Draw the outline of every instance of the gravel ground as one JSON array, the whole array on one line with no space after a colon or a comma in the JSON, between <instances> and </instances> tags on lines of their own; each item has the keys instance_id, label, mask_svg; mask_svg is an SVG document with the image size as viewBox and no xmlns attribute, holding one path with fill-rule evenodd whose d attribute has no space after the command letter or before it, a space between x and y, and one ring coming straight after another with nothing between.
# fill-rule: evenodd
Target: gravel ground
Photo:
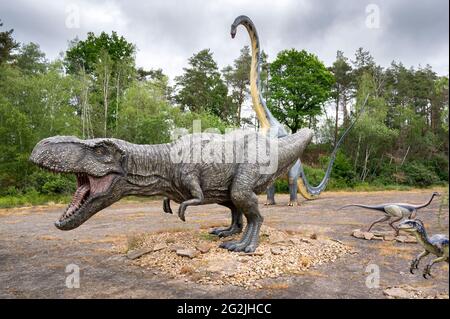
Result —
<instances>
[{"instance_id":1,"label":"gravel ground","mask_svg":"<svg viewBox=\"0 0 450 319\"><path fill-rule=\"evenodd\" d=\"M162 213L162 201L120 202L99 213L76 230L65 232L58 230L52 225L65 207L59 205L0 210L0 298L391 298L395 297L426 298L448 298L449 280L448 263L438 264L433 268L433 278L424 280L419 272L414 276L408 272L409 261L422 250L417 244L392 241L358 239L351 235L355 229L366 229L370 222L380 217L380 213L359 209L335 211L339 206L353 202L372 204L387 202L402 202L421 203L428 199L433 190L416 190L405 192L326 192L319 199L301 203L301 207L287 207L287 195L277 195L277 205L268 207L259 206L265 219L266 232L294 238L295 244L273 252L274 240L263 241L258 252L264 255L245 256L216 249L218 242L207 235L209 227L228 225L230 216L225 208L215 205L190 207L187 212L187 222L183 223L177 217ZM290 258L303 251L304 267L297 263L298 272L282 271L275 275L259 271L257 278L246 279L244 284L231 280L241 275L232 268L233 260L249 259L250 265L258 265L258 261L265 260L259 267L266 271L270 268L268 260L272 259L276 265L284 265L283 254ZM174 271L155 265L156 256L162 257L171 252L169 245L199 250L195 246L207 243L209 251L194 258L175 256L180 260L190 262ZM420 211L418 215L425 223L430 234L441 233L448 234L448 206L438 217L439 200L435 200L430 206ZM134 260L129 259L125 252L130 248L154 247L158 238L166 247ZM201 260L208 259L207 269L214 274L214 265L220 265L218 273L223 283L217 282L217 278L207 279L192 266ZM67 288L66 282L72 263L80 268L80 288ZM333 257L322 262L314 263L314 258L320 261L320 256L311 256L312 248L330 247ZM389 231L388 225L378 225L374 230ZM207 257L219 255L224 262L216 261ZM371 271L379 272L379 282L373 278ZM264 196L260 196L260 202L264 203ZM224 264L232 265L224 268Z\"/></svg>"}]
</instances>

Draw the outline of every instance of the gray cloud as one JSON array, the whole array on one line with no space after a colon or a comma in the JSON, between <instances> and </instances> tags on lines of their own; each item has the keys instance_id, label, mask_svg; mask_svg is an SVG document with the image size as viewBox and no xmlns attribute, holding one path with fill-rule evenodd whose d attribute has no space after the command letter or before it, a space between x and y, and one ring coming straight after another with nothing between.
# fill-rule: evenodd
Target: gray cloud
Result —
<instances>
[{"instance_id":1,"label":"gray cloud","mask_svg":"<svg viewBox=\"0 0 450 319\"><path fill-rule=\"evenodd\" d=\"M343 50L350 59L358 47L363 47L373 54L377 62L386 67L393 60L402 61L406 66L430 64L438 74L448 74L448 40L449 4L447 0L412 1L404 0L362 1L358 0L320 1L306 0L252 1L248 0L224 1L173 1L169 0L155 1L105 1L89 2L85 0L58 1L44 0L37 2L30 0L0 1L0 17L7 28L14 28L17 40L21 42L38 42L50 58L55 58L59 52L66 50L68 41L77 36L83 39L88 31L97 32L114 30L138 46L137 65L149 68L162 68L171 78L181 73L189 57L195 52L210 47L221 67L231 63L238 54L241 47L248 43L248 38L242 28L234 41L229 37L229 26L237 15L245 14L251 17L257 26L261 37L263 49L273 58L280 50L293 47L313 52L328 65L332 63L337 50ZM366 6L372 2L380 7L380 29L369 29L366 25ZM67 7L74 4L80 13L80 29L66 28Z\"/></svg>"}]
</instances>

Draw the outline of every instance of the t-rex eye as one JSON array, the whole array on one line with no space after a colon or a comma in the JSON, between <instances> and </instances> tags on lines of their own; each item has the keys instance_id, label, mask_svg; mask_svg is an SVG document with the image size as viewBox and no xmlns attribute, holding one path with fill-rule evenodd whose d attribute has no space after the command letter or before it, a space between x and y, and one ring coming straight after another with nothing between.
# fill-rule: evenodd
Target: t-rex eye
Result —
<instances>
[{"instance_id":1,"label":"t-rex eye","mask_svg":"<svg viewBox=\"0 0 450 319\"><path fill-rule=\"evenodd\" d=\"M95 153L98 155L106 155L107 153L107 151L103 148L105 147L98 147L95 149Z\"/></svg>"}]
</instances>

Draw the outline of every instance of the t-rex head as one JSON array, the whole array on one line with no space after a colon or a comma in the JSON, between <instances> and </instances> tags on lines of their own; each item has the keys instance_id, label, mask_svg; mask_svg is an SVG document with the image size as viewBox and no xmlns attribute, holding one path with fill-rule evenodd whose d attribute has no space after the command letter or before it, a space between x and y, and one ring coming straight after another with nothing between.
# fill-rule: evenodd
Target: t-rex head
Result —
<instances>
[{"instance_id":1,"label":"t-rex head","mask_svg":"<svg viewBox=\"0 0 450 319\"><path fill-rule=\"evenodd\" d=\"M58 221L54 225L61 230L70 230L79 226L100 210L112 204L124 196L124 188L119 185L125 183L127 154L120 146L119 140L109 139L98 139L82 140L75 137L61 136L56 136L41 140L34 148L29 160L41 167L53 172L75 174L77 179L77 189L73 196L72 200Z\"/></svg>"}]
</instances>

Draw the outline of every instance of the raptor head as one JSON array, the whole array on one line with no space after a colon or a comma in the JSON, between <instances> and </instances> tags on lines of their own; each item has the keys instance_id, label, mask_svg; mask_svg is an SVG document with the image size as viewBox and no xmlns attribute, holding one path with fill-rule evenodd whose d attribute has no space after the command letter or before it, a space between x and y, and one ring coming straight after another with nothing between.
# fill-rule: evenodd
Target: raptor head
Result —
<instances>
[{"instance_id":1,"label":"raptor head","mask_svg":"<svg viewBox=\"0 0 450 319\"><path fill-rule=\"evenodd\" d=\"M405 220L398 225L399 230L401 230L410 233L422 232L424 229L424 225L422 221L418 219L407 219L409 220Z\"/></svg>"},{"instance_id":2,"label":"raptor head","mask_svg":"<svg viewBox=\"0 0 450 319\"><path fill-rule=\"evenodd\" d=\"M70 230L79 226L100 210L112 204L124 196L124 188L119 185L126 183L126 153L120 146L119 140L109 139L100 139L82 140L75 137L61 136L56 136L41 140L34 148L30 157L30 161L47 170L57 173L75 174L77 181L77 189L73 195L72 201L67 207L59 220L55 222L55 226L62 230Z\"/></svg>"}]
</instances>

